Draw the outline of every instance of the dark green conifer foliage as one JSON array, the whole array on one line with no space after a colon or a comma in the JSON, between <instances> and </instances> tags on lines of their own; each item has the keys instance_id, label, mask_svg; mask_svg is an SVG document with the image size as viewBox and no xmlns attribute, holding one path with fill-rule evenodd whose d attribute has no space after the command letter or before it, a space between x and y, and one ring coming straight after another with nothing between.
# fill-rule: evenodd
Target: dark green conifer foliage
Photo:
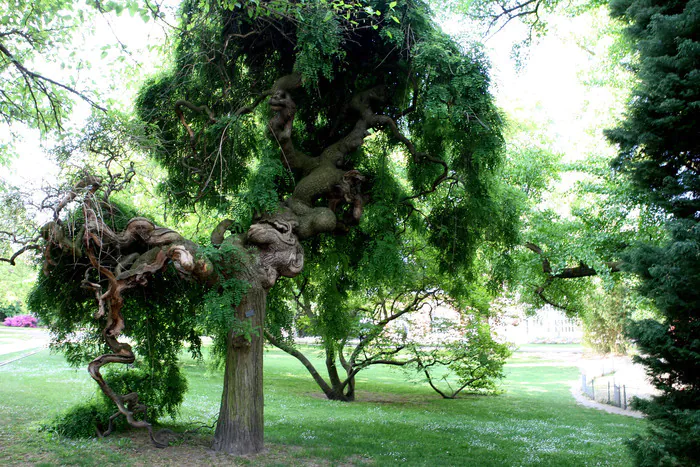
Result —
<instances>
[{"instance_id":1,"label":"dark green conifer foliage","mask_svg":"<svg viewBox=\"0 0 700 467\"><path fill-rule=\"evenodd\" d=\"M639 80L629 105L626 117L620 127L607 132L608 137L621 148L616 165L631 174L638 190L648 196L652 202L681 218L695 218L700 209L700 106L700 2L683 0L665 1L614 0L611 4L612 15L630 23L626 32L636 47L638 55L637 72Z\"/></svg>"},{"instance_id":2,"label":"dark green conifer foliage","mask_svg":"<svg viewBox=\"0 0 700 467\"><path fill-rule=\"evenodd\" d=\"M667 225L671 240L662 247L639 246L628 253L629 267L643 278L641 292L653 299L662 317L661 322L646 320L632 324L628 334L637 343L641 356L637 359L643 363L662 395L638 404L651 421L648 435L637 437L632 443L639 465L699 465L700 458L700 223L700 72L700 2L696 0L614 0L611 5L613 15L629 23L627 32L638 52L637 74L639 78L624 121L619 127L608 132L609 139L619 145L620 151L615 165L632 176L637 191L646 197L652 205L666 210L672 217Z\"/></svg>"},{"instance_id":3,"label":"dark green conifer foliage","mask_svg":"<svg viewBox=\"0 0 700 467\"><path fill-rule=\"evenodd\" d=\"M692 220L679 220L670 225L672 241L663 247L640 247L633 250L629 257L632 270L643 278L641 292L653 299L663 316L662 322L647 320L631 323L628 334L637 343L641 356L635 358L645 365L654 385L661 391L660 395L648 401L638 401L637 407L646 413L650 421L649 434L634 439L632 444L639 465L649 466L664 465L697 465L700 460L700 237L700 224Z\"/></svg>"}]
</instances>

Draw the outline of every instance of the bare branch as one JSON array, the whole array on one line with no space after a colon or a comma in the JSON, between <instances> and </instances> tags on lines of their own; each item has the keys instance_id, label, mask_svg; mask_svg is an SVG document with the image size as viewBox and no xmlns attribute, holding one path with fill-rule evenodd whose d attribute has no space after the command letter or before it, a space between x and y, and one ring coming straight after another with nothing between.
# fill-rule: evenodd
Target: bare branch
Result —
<instances>
[{"instance_id":1,"label":"bare branch","mask_svg":"<svg viewBox=\"0 0 700 467\"><path fill-rule=\"evenodd\" d=\"M16 265L15 261L19 256L28 251L33 250L42 250L42 247L39 245L27 245L14 252L10 258L0 258L0 262L7 262L14 266Z\"/></svg>"},{"instance_id":2,"label":"bare branch","mask_svg":"<svg viewBox=\"0 0 700 467\"><path fill-rule=\"evenodd\" d=\"M546 276L545 283L535 288L535 293L545 303L560 309L567 310L567 307L552 301L544 294L546 288L550 285L557 279L570 279L588 277L599 275L597 270L581 262L578 266L564 268L554 273L549 260L545 255L544 251L537 245L528 241L524 246L531 251L542 257L543 272ZM624 261L611 261L603 263L608 273L614 273L621 272L624 264Z\"/></svg>"},{"instance_id":3,"label":"bare branch","mask_svg":"<svg viewBox=\"0 0 700 467\"><path fill-rule=\"evenodd\" d=\"M6 48L1 42L0 44L0 53L6 56L23 77L28 87L34 101L35 108L38 112L39 106L33 91L33 87L29 81L30 78L35 84L41 88L42 92L50 101L52 110L56 116L57 105L49 90L42 84L46 82L72 93L86 102L92 107L106 113L107 109L99 105L92 99L81 92L69 86L35 72L28 69L20 62L15 58L11 51ZM58 123L60 127L60 122L56 122Z\"/></svg>"}]
</instances>

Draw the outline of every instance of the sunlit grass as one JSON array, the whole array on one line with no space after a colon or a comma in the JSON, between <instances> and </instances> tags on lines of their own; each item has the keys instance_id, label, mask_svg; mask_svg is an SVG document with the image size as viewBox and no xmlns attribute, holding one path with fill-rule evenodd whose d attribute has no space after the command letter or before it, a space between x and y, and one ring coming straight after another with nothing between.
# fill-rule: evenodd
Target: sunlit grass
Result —
<instances>
[{"instance_id":1,"label":"sunlit grass","mask_svg":"<svg viewBox=\"0 0 700 467\"><path fill-rule=\"evenodd\" d=\"M304 368L296 360L276 350L267 350L265 360L266 441L271 450L256 458L237 461L249 465L351 465L355 464L390 465L522 465L580 466L591 465L630 466L630 458L623 442L643 428L644 421L576 406L569 390L571 382L579 377L574 366L557 365L541 366L544 361L526 357L531 367L516 355L515 364L506 366L505 392L496 396L466 396L457 400L442 400L426 385L407 381L408 375L397 369L375 368L359 374L357 403L341 403L324 399ZM42 422L95 393L95 386L85 369L70 369L60 356L45 351L0 368L0 465L48 464L87 465L137 465L171 456L184 456L187 441L160 452L146 443L137 451L130 446L131 439L120 435L103 440L67 441L39 431ZM190 383L190 390L177 420L164 419L166 426L181 431L212 424L218 413L222 381L219 372L211 370L206 364L183 357L183 366ZM212 431L206 428L197 450L204 451ZM218 457L210 462L232 462ZM322 363L317 354L312 360ZM145 462L143 455L154 457Z\"/></svg>"}]
</instances>

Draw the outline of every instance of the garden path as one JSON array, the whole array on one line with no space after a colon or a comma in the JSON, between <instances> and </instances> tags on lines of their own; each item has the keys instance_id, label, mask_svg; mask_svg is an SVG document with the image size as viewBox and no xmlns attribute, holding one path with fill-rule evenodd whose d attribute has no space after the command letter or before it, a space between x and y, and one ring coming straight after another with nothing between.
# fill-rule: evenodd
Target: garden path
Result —
<instances>
[{"instance_id":1,"label":"garden path","mask_svg":"<svg viewBox=\"0 0 700 467\"><path fill-rule=\"evenodd\" d=\"M566 345L526 345L517 351L545 360L539 365L559 365L564 362L579 368L580 374L585 375L589 381L593 378L598 378L602 381L609 379L612 383L623 384L628 388L629 394L644 398L649 398L657 392L650 383L645 373L644 367L633 362L630 356L599 355L584 351L583 347L573 347ZM627 410L597 401L592 400L584 395L581 390L581 380L571 382L571 394L579 405L604 411L611 413L639 418L645 416L640 412L629 409Z\"/></svg>"}]
</instances>

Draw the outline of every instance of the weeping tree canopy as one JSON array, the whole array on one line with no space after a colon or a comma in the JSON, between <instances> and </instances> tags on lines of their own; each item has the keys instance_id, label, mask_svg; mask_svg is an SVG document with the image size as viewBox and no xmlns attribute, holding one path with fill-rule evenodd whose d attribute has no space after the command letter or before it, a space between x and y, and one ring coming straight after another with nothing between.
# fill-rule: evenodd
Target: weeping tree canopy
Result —
<instances>
[{"instance_id":1,"label":"weeping tree canopy","mask_svg":"<svg viewBox=\"0 0 700 467\"><path fill-rule=\"evenodd\" d=\"M85 175L52 205L54 220L42 229L45 271L66 281L79 281L97 301L95 317L110 351L90 362L90 373L131 424L152 429L148 423L132 416L142 409L135 391L121 396L100 376L100 367L113 362L130 363L136 358L131 346L116 340L122 332L130 333L136 347L149 328L140 327L142 313L151 313L170 339L197 341L197 332L211 334L226 364L222 404L214 442L215 449L238 453L262 450L262 334L268 291L281 276L294 277L304 269L305 254L326 306L353 280L372 294L372 282L381 288L406 276L419 277L410 245L426 249L432 279L441 292L465 300L470 294L469 279L484 283L483 274L495 263L486 259L484 246L504 249L518 240L518 202L498 175L502 154L501 120L490 93L487 64L478 47L459 45L433 24L427 4L419 1L279 1L222 2L185 0L181 6L177 38L168 69L143 85L135 107L150 145L145 149L166 171L159 188L169 212L177 218L196 212L204 215L214 228L209 242L195 242L139 216L115 223L104 213L113 210L110 195L119 188L128 193L129 168L118 176L106 162L100 174ZM56 313L64 336L84 322L88 309L62 310L45 298L53 295L59 303L76 290L52 278L39 283L34 303ZM169 324L157 320L160 304L148 312L139 304L145 287L153 297L175 293L177 300L155 299L166 306L180 307ZM178 292L171 284L179 278L194 282L200 294L189 285ZM70 318L72 325L60 314L80 313L83 319ZM341 307L326 316L342 321ZM115 152L99 154L113 162ZM100 152L88 143L86 152ZM502 278L494 274L491 287Z\"/></svg>"},{"instance_id":2,"label":"weeping tree canopy","mask_svg":"<svg viewBox=\"0 0 700 467\"><path fill-rule=\"evenodd\" d=\"M140 116L158 130L163 145L152 154L169 172L162 189L172 205L182 210L200 206L238 214L237 222L247 224L255 213L275 211L282 200L303 221L296 230L304 239L321 232L336 233L359 221L364 205L368 203L382 157L388 154L403 173L393 174L394 188L384 187L384 198L392 195L393 217L408 218L416 199L449 183L459 185L447 202L448 190L440 190L445 208L430 213L427 221L441 225L452 216L484 217L490 206L475 202L488 199L490 173L499 163L501 144L499 115L492 103L485 60L478 50L464 50L432 24L427 7L420 2L274 2L239 6L196 2L183 3L183 33L174 54L172 71L153 79L141 92L137 107ZM456 243L453 264L466 264L475 237L465 230ZM449 243L451 235L434 232L435 241ZM308 211L320 207L335 210L335 223L326 209ZM269 98L269 106L256 105Z\"/></svg>"}]
</instances>

